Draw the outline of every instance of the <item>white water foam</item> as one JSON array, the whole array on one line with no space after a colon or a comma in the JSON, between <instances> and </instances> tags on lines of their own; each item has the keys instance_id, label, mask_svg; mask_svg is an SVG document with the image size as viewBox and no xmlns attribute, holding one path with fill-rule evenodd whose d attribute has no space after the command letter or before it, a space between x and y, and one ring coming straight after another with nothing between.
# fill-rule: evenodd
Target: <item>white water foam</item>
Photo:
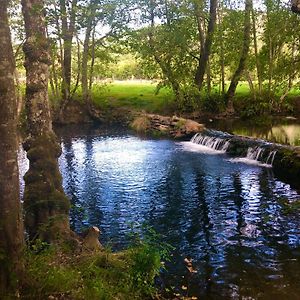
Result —
<instances>
[{"instance_id":1,"label":"white water foam","mask_svg":"<svg viewBox=\"0 0 300 300\"><path fill-rule=\"evenodd\" d=\"M242 157L240 158L236 158L228 159L229 162L236 163L244 163L250 165L260 166L263 167L272 168L272 164L268 164L257 160L246 158L248 157Z\"/></svg>"},{"instance_id":2,"label":"white water foam","mask_svg":"<svg viewBox=\"0 0 300 300\"><path fill-rule=\"evenodd\" d=\"M211 153L213 149L213 152L221 153L225 153L228 148L230 143L229 140L228 140L221 138L210 136L201 135L199 132L192 137L190 143L198 145L196 146L198 147L194 149L200 149L197 151L203 151L203 150L207 151L209 148Z\"/></svg>"},{"instance_id":3,"label":"white water foam","mask_svg":"<svg viewBox=\"0 0 300 300\"><path fill-rule=\"evenodd\" d=\"M183 150L192 152L196 152L208 154L223 154L227 151L220 150L217 150L204 145L198 144L191 142L180 142L179 144L182 146Z\"/></svg>"}]
</instances>

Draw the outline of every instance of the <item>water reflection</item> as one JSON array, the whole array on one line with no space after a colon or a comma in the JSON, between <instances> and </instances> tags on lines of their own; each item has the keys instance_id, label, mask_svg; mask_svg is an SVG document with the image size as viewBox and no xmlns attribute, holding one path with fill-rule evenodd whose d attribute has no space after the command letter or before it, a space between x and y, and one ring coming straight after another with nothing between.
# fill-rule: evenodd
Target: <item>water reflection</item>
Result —
<instances>
[{"instance_id":1,"label":"water reflection","mask_svg":"<svg viewBox=\"0 0 300 300\"><path fill-rule=\"evenodd\" d=\"M72 201L71 225L77 232L84 226L92 224L100 227L103 233L102 240L110 243L115 248L123 247L128 241L127 235L133 222L139 224L146 223L152 226L163 236L163 240L172 244L176 249L173 254L172 262L168 264L168 272L163 274L164 281L181 292L180 285L189 285L188 294L209 299L253 297L291 299L296 299L300 293L299 279L300 275L300 222L298 216L285 216L277 200L282 196L293 202L300 195L288 185L275 179L271 169L237 163L230 163L224 155L212 155L194 151L185 143L177 143L166 140L144 140L125 133L96 132L76 136L69 132L61 134L62 138L63 153L60 159L60 164L65 189ZM183 260L187 256L192 258L197 273L191 275L187 270Z\"/></svg>"},{"instance_id":2,"label":"water reflection","mask_svg":"<svg viewBox=\"0 0 300 300\"><path fill-rule=\"evenodd\" d=\"M228 132L232 134L247 136L258 138L277 143L290 145L295 146L300 146L300 122L296 120L290 120L284 119L282 120L275 120L258 124L257 122L237 120L225 120L215 121L212 123L207 125L211 128Z\"/></svg>"}]
</instances>

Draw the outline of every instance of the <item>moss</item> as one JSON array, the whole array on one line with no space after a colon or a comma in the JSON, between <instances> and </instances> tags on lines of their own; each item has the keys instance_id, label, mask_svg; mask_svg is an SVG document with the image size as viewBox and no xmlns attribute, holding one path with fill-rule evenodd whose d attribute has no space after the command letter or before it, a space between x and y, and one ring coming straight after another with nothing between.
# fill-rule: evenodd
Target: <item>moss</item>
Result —
<instances>
[{"instance_id":1,"label":"moss","mask_svg":"<svg viewBox=\"0 0 300 300\"><path fill-rule=\"evenodd\" d=\"M149 131L151 124L149 118L145 116L141 116L137 118L131 123L131 128L140 133L147 133L145 132Z\"/></svg>"},{"instance_id":2,"label":"moss","mask_svg":"<svg viewBox=\"0 0 300 300\"><path fill-rule=\"evenodd\" d=\"M25 222L29 234L31 238L35 237L42 232L39 229L39 227L46 224L49 228L49 219L57 214L60 215L65 215L65 219L68 220L68 213L70 204L68 199L64 193L62 187L62 178L59 171L57 159L61 152L59 145L54 134L46 134L34 139L28 140L25 146L28 152L28 157L30 161L30 169L24 177L25 183L24 203L25 217ZM52 239L50 235L48 239Z\"/></svg>"},{"instance_id":3,"label":"moss","mask_svg":"<svg viewBox=\"0 0 300 300\"><path fill-rule=\"evenodd\" d=\"M151 137L158 138L169 136L169 132L167 131L162 131L153 129L148 132Z\"/></svg>"},{"instance_id":4,"label":"moss","mask_svg":"<svg viewBox=\"0 0 300 300\"><path fill-rule=\"evenodd\" d=\"M177 130L184 128L186 124L186 119L184 119L180 118L178 122L177 121L174 127L174 129Z\"/></svg>"},{"instance_id":5,"label":"moss","mask_svg":"<svg viewBox=\"0 0 300 300\"><path fill-rule=\"evenodd\" d=\"M138 244L130 246L129 249L116 253L112 253L110 249L104 249L100 252L94 253L89 253L81 252L72 245L64 243L58 246L51 246L38 240L25 253L25 273L21 292L23 298L38 299L45 299L52 295L60 299L121 299L145 299L160 298L154 286L154 279L161 269L161 259L165 258L166 249L163 250L161 246L156 246L150 242L139 240Z\"/></svg>"}]
</instances>

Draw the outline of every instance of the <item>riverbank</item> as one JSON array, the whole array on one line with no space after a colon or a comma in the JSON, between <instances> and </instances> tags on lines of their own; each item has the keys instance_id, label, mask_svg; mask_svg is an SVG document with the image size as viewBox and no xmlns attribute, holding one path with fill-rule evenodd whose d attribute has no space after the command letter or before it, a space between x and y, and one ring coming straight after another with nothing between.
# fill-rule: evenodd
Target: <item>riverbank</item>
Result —
<instances>
[{"instance_id":1,"label":"riverbank","mask_svg":"<svg viewBox=\"0 0 300 300\"><path fill-rule=\"evenodd\" d=\"M222 129L226 132L233 134L231 145L229 155L236 157L242 154L246 155L252 140L257 138L261 138L271 142L286 144L291 140L290 147L271 146L270 152L275 151L277 152L274 162L274 169L277 175L285 180L294 184L298 184L297 179L300 175L300 166L299 149L293 147L300 145L300 137L298 131L300 124L285 128L281 126L273 126L271 117L260 118L260 122L256 122L252 118L252 123L256 131L244 129L235 131L231 126L227 127L230 130L224 130L221 125L232 124L232 121L242 120L238 117L226 121L226 115L221 114L212 116L206 114L184 113L182 118L175 115L170 116L147 113L145 111L126 107L111 107L103 110L98 106L94 106L98 114L91 117L88 111L84 105L78 101L71 101L65 110L63 119L65 124L74 124L97 121L103 124L116 124L127 127L131 127L138 133L156 137L167 137L184 140L188 140L196 133L200 132L206 127L212 127L217 130ZM297 122L295 117L288 116L280 119L281 120ZM263 135L260 130L264 126L268 127L270 134ZM195 120L205 120L204 124L195 121ZM289 135L293 136L293 140ZM264 155L268 155L266 151ZM258 135L254 134L258 132Z\"/></svg>"},{"instance_id":2,"label":"riverbank","mask_svg":"<svg viewBox=\"0 0 300 300\"><path fill-rule=\"evenodd\" d=\"M91 92L91 96L94 106L100 113L102 119L110 121L118 121L137 112L143 112L152 114L169 115L177 115L200 122L200 123L210 119L227 119L226 108L226 104L224 98L217 88L212 89L210 96L205 94L197 96L195 99L186 99L186 104L180 104L176 103L172 90L166 87L157 89L157 82L139 80L129 81L98 82L94 84ZM291 91L284 100L280 99L280 95L252 95L246 83L241 82L237 88L236 94L234 100L235 113L234 117L247 119L262 116L264 118L274 116L291 116L296 118L300 116L300 99L296 90ZM82 93L79 87L69 104L76 102L82 103ZM59 106L57 99L52 99L53 106ZM76 114L68 113L76 119Z\"/></svg>"},{"instance_id":3,"label":"riverbank","mask_svg":"<svg viewBox=\"0 0 300 300\"><path fill-rule=\"evenodd\" d=\"M154 279L159 275L164 260L168 258L168 245L164 243L158 244L150 233L142 238L132 230L131 244L125 249L114 253L108 245L103 246L99 243L98 234L92 237L86 238L80 243L80 236L70 241L60 241L52 246L37 240L28 248L24 252L23 262L25 266L18 297L22 299L64 299L68 300L83 299L118 299L122 300L133 299L162 299L161 292L155 285ZM94 231L100 231L95 227L90 227Z\"/></svg>"}]
</instances>

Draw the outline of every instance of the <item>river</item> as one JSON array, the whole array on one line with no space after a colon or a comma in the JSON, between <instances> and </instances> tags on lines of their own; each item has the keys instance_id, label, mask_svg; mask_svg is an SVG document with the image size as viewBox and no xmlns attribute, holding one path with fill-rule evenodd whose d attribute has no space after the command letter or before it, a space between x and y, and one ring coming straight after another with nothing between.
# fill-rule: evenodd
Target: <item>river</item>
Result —
<instances>
[{"instance_id":1,"label":"river","mask_svg":"<svg viewBox=\"0 0 300 300\"><path fill-rule=\"evenodd\" d=\"M92 224L102 229L101 242L110 245L114 250L126 247L132 226L142 231L142 224L146 224L154 228L161 236L161 240L169 243L174 247L171 258L161 276L160 284L172 288L173 292L186 296L196 296L200 299L292 299L299 299L300 291L300 223L299 216L286 213L280 204L282 199L292 202L300 198L298 191L274 177L271 168L237 162L233 163L225 154L219 153L188 142L177 142L166 139L150 139L137 136L125 129L116 128L78 127L68 127L57 132L61 139L63 153L59 160L64 188L72 202L71 225L76 232ZM20 164L22 173L26 172L27 165L23 152L20 156ZM185 258L191 259L195 273L189 272L184 261Z\"/></svg>"}]
</instances>

